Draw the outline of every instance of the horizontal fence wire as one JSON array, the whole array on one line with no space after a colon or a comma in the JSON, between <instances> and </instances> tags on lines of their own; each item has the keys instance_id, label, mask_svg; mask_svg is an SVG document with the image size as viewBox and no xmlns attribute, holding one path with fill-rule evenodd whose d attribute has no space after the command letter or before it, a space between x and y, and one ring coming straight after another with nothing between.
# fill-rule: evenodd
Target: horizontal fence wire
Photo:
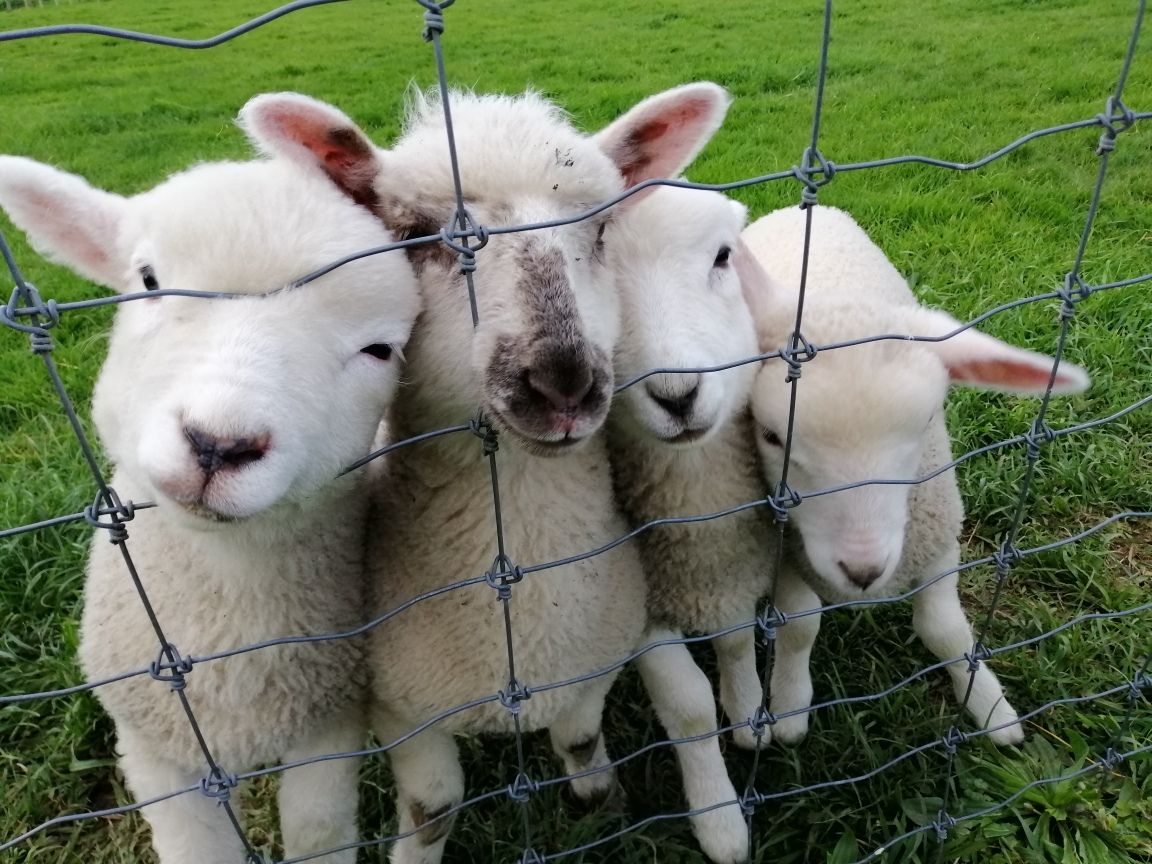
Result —
<instances>
[{"instance_id":1,"label":"horizontal fence wire","mask_svg":"<svg viewBox=\"0 0 1152 864\"><path fill-rule=\"evenodd\" d=\"M218 764L181 686L185 676L204 664L282 645L355 638L428 599L512 575L496 571L461 579L413 597L356 628L336 633L294 634L206 654L182 654L167 639L129 552L127 524L155 503L123 501L107 483L53 359L53 332L64 314L141 299L176 296L222 301L236 294L162 290L60 303L46 300L25 280L2 233L0 252L16 285L9 302L0 308L0 324L28 336L32 352L41 358L95 484L95 502L84 510L0 530L0 539L81 522L105 531L118 547L157 637L157 660L150 666L56 690L0 695L0 706L68 696L149 674L179 697L206 762L202 782L118 807L57 816L0 843L0 851L10 850L51 829L76 822L120 816L177 796L209 794L225 809L251 863L264 861L244 833L227 794L237 783L321 762L385 753L454 715L498 702L510 710L515 730L516 776L508 785L479 793L432 817L423 827L447 821L483 803L502 798L520 804L522 862L561 860L609 844L658 822L683 819L725 806L739 805L751 829L759 805L866 781L915 756L936 751L944 754L941 807L936 817L887 841L859 861L872 861L902 843L930 834L942 842L957 825L1008 809L1031 789L1114 769L1123 762L1152 752L1152 745L1130 746L1131 723L1146 691L1152 690L1149 668L1152 653L1123 681L1092 694L1056 697L1019 716L1021 723L1059 708L1127 696L1116 732L1097 757L1078 769L1032 781L985 808L949 813L954 797L959 746L998 730L994 727L963 732L959 727L967 695L945 734L909 748L861 775L769 791L763 790L759 750L752 755L744 789L737 800L681 812L656 814L577 847L543 853L531 803L534 793L581 776L610 771L648 753L749 728L756 734L785 717L879 701L952 664L965 660L974 677L977 662L1038 644L1083 623L1147 615L1152 602L1129 608L1081 614L1021 640L996 646L985 642L1006 582L1019 561L1078 543L1122 521L1152 519L1152 510L1119 511L1078 532L1029 548L1018 547L1019 535L1043 447L1064 436L1100 428L1147 406L1152 393L1103 417L1052 430L1046 421L1053 380L1078 305L1099 292L1130 288L1152 280L1152 273L1092 286L1080 274L1117 136L1152 115L1126 107L1122 97L1146 7L1141 0L1114 93L1096 117L1031 131L975 161L961 162L920 155L905 155L839 164L826 159L818 148L832 19L832 1L825 0L821 48L810 142L799 163L788 170L718 184L649 180L570 217L521 225L480 226L465 218L465 191L458 171L442 39L448 2L417 1L425 10L425 39L431 43L441 89L459 218L438 233L368 249L335 261L287 286L269 286L268 291L306 290L309 283L356 259L432 243L449 243L475 266L476 252L469 242L483 237L559 227L590 218L652 185L723 191L783 180L798 181L808 217L799 300L790 343L778 350L715 367L653 369L615 386L618 393L654 375L672 372L712 373L772 358L802 364L820 352L885 340L939 342L1029 303L1060 301L1061 313L1052 377L1034 421L1027 432L970 451L925 475L909 480L874 478L825 489L792 490L786 480L800 375L792 378L792 406L785 438L785 473L773 495L708 514L651 520L596 548L577 551L564 558L516 567L516 579L600 555L654 528L715 520L754 508L767 509L782 537L790 510L805 500L878 483L916 486L985 454L1008 448L1023 447L1026 463L1009 527L996 552L938 574L898 596L855 599L785 615L769 595L764 611L753 619L715 633L656 640L602 668L563 681L519 682L511 636L513 580L500 593L507 639L508 687L433 715L401 737L359 750L327 754L234 774ZM801 335L812 209L821 189L838 174L911 164L964 172L982 168L1040 138L1092 128L1101 129L1100 165L1073 264L1060 287L993 307L945 335L883 334L827 345L811 345ZM572 775L530 778L516 705L531 696L615 673L644 654L662 646L697 644L742 630L755 630L767 649L760 714L693 736L654 741L606 764ZM996 587L970 652L923 667L877 692L835 698L774 716L769 710L773 633L791 620L843 609L903 603L941 580L979 567L995 567ZM67 25L0 32L0 41L62 35L87 34L197 50L223 44L291 13L344 0L303 0L279 7L208 39L191 40L90 25ZM344 475L398 449L465 432L483 437L494 433L480 414L457 424L391 442L345 468ZM500 562L510 562L503 538L496 449L487 447ZM416 830L348 843L339 850L377 847L414 834ZM469 268L464 268L474 324L480 311ZM281 861L292 864L321 857L334 849ZM937 854L942 862L946 846L940 841Z\"/></svg>"}]
</instances>

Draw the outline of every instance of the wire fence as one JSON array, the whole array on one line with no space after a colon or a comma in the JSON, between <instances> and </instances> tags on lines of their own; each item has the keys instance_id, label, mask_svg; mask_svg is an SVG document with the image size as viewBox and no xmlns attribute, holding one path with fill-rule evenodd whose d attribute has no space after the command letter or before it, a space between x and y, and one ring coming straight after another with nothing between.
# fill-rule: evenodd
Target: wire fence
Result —
<instances>
[{"instance_id":1,"label":"wire fence","mask_svg":"<svg viewBox=\"0 0 1152 864\"><path fill-rule=\"evenodd\" d=\"M27 337L33 354L42 362L96 486L94 502L85 510L0 530L0 539L70 523L87 522L114 542L156 634L158 659L148 666L54 690L0 695L0 706L73 695L132 678L153 677L160 699L166 686L179 700L205 760L201 782L128 805L56 816L0 842L0 851L11 850L54 827L126 814L177 796L209 795L226 812L252 863L265 861L243 831L230 794L239 782L320 761L384 753L446 718L485 704L503 704L513 719L517 755L516 776L510 785L485 791L437 814L415 830L423 830L489 800L517 801L522 815L522 863L572 858L663 820L677 820L735 803L742 809L751 839L762 804L863 782L919 754L943 753L944 769L939 778L941 805L937 814L871 851L860 864L925 834L938 839L937 860L944 861L945 840L957 825L1007 809L1034 788L1113 769L1122 762L1149 754L1152 744L1136 742L1129 733L1142 700L1152 688L1152 651L1128 678L1096 693L1053 698L1021 716L1021 722L1061 707L1123 697L1114 735L1099 744L1095 757L1080 768L1033 781L984 808L956 813L957 753L966 743L1003 727L964 731L961 721L979 662L1044 641L1087 622L1149 615L1152 602L1125 609L1079 615L1029 638L995 647L989 640L991 625L1014 570L1022 560L1079 542L1122 521L1152 519L1152 510L1127 510L1115 513L1084 530L1029 549L1018 545L1043 448L1064 436L1086 433L1146 407L1152 393L1108 415L1057 429L1047 423L1052 386L1078 307L1098 294L1152 282L1152 272L1098 285L1084 280L1081 270L1101 200L1110 159L1120 136L1152 113L1133 110L1122 101L1147 3L1140 0L1115 89L1097 116L1031 132L967 164L913 154L838 165L820 153L820 135L832 18L832 0L824 2L822 39L810 140L798 165L787 170L716 185L657 179L642 183L584 212L547 222L493 228L472 223L465 207L465 191L456 166L443 44L451 1L416 0L424 9L424 36L434 55L453 161L457 217L438 234L417 237L357 253L298 279L301 286L355 259L423 244L444 243L458 254L475 320L479 302L471 273L484 262L478 253L490 235L539 230L586 220L652 184L724 191L775 181L795 180L807 218L803 257L806 275L814 208L821 189L839 174L916 163L960 172L979 169L1041 137L1099 127L1099 166L1071 268L1056 289L993 307L945 336L924 337L895 333L815 346L802 336L806 284L802 274L792 337L782 349L721 366L692 369L655 369L616 385L617 393L661 372L713 372L777 357L788 363L793 399L784 444L785 473L772 495L718 512L654 520L606 543L560 560L513 565L500 528L499 445L495 432L480 416L389 444L346 468L346 473L390 452L448 435L478 436L491 472L499 555L491 571L470 576L416 596L351 630L319 635L291 635L204 654L184 653L168 639L133 561L128 527L137 512L155 504L122 500L106 479L53 359L53 329L65 313L162 296L228 297L222 293L158 290L64 303L45 298L24 277L2 234L0 252L16 285L9 302L0 309L0 324ZM658 526L715 520L756 507L765 511L783 540L791 510L806 500L870 484L919 484L982 455L1009 448L1023 449L1026 462L1007 529L994 553L968 561L896 597L859 599L789 615L776 608L770 595L758 616L722 632L652 642L605 668L570 680L521 682L516 678L511 602L518 582L536 573L598 556ZM541 790L570 781L570 776L530 777L518 716L519 704L532 695L609 674L662 645L696 643L739 630L755 630L767 653L762 668L763 699L756 715L697 736L654 741L588 773L612 770L653 750L749 728L758 738L784 717L880 700L952 662L968 661L969 689L944 736L909 748L864 774L773 791L763 773L761 750L751 755L738 800L700 809L654 815L577 847L548 850L534 820L532 801ZM496 589L506 625L509 669L505 688L430 717L402 738L353 752L335 753L234 774L217 761L184 689L186 679L204 665L284 644L352 639L378 627L417 604L460 588L487 583ZM1021 305L1055 300L1061 303L1054 364L1047 390L1027 431L969 452L926 475L907 482L877 478L827 489L794 490L787 480L801 367L818 353L881 340L941 341ZM798 618L844 608L901 603L952 574L983 567L995 568L995 589L984 610L970 652L926 667L876 693L827 700L798 711L772 714L769 703L773 645L779 630ZM227 42L290 13L343 0L298 0L207 39L190 40L89 25L54 26L0 33L0 41L68 34L90 34L189 49L204 49ZM414 832L372 837L339 849L379 846ZM279 862L293 864L337 849Z\"/></svg>"}]
</instances>

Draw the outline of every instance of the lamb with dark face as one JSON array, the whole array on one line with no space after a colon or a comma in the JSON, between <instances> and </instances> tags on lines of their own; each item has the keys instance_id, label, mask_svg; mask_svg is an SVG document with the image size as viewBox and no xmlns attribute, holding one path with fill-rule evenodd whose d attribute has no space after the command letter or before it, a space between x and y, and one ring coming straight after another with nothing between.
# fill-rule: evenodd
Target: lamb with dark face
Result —
<instances>
[{"instance_id":1,"label":"lamb with dark face","mask_svg":"<svg viewBox=\"0 0 1152 864\"><path fill-rule=\"evenodd\" d=\"M620 329L618 299L604 251L614 240L609 212L588 220L524 233L491 235L475 260L476 321L455 254L433 245L411 252L427 306L408 349L409 383L401 389L392 431L400 438L464 422L481 412L500 432L497 456L505 547L514 564L543 563L595 548L627 531L615 509L602 429L613 388L612 359ZM647 178L676 176L718 127L727 96L715 85L694 83L647 99L593 137L579 133L557 107L533 93L512 97L455 93L451 103L464 196L471 219L490 228L571 217ZM417 595L489 571L498 552L489 468L475 435L439 438L395 451L382 484L369 558L380 613ZM286 94L256 99L245 113L264 146L314 164L372 199L381 218L400 238L436 233L455 217L454 192L442 108L435 99L415 98L402 135L391 150L374 150L347 117L303 97ZM466 586L411 606L373 631L372 653L376 698L373 723L378 738L392 742L435 714L508 688L509 670L502 608L490 586ZM634 548L627 543L596 558L533 573L514 586L511 603L517 679L530 688L606 669L636 648L645 626L645 580ZM400 831L412 831L463 799L464 785L452 735L458 732L511 732L513 716L497 701L451 715L390 751L399 793ZM601 713L614 672L569 686L536 691L518 707L522 729L549 729L554 748L572 775L572 790L583 799L607 794L616 787L601 733ZM395 845L394 862L438 862L447 832L442 820ZM738 861L747 845L742 825L736 837L723 836L710 852L719 861Z\"/></svg>"}]
</instances>

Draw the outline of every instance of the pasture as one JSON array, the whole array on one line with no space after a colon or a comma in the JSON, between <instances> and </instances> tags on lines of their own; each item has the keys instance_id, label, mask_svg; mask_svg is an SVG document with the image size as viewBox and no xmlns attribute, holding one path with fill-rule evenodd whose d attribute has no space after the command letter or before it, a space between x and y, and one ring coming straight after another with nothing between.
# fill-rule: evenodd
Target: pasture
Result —
<instances>
[{"instance_id":1,"label":"pasture","mask_svg":"<svg viewBox=\"0 0 1152 864\"><path fill-rule=\"evenodd\" d=\"M420 38L421 9L409 0L362 0L299 12L216 49L189 52L81 35L0 44L0 150L56 164L118 193L138 192L192 162L249 155L230 118L255 92L297 90L335 103L385 146L398 132L405 87L436 82L431 50ZM724 126L688 173L694 181L723 182L786 169L799 161L811 123L822 5L811 0L629 3L548 0L519 6L475 0L448 9L444 45L450 82L484 91L540 90L568 109L582 128L597 129L648 94L694 79L716 80L736 97ZM1137 4L1126 0L840 0L834 18L820 150L838 163L914 153L961 161L975 160L1030 131L1097 115L1114 85ZM1072 264L1098 166L1096 128L1042 138L976 172L907 165L838 175L819 198L853 212L924 299L964 320L1011 299L1052 291ZM976 864L1135 862L1152 860L1152 760L1144 755L1105 773L1033 788L1008 809L957 826L944 844L943 860ZM128 803L113 767L111 725L90 695L0 705L0 843L58 814ZM943 753L930 749L862 781L766 803L755 814L757 862L853 862L892 837L935 817L945 785ZM0 696L79 684L75 656L83 561L91 530L81 523L0 540ZM989 636L992 646L1024 640L1078 616L1134 608L1152 597L1152 523L1131 519L1013 566ZM81 510L95 491L44 371L22 335L0 328L0 529ZM1034 480L1019 545L1036 547L1078 533L1123 510L1147 510L1152 502L1152 415L1146 406L1107 425L1047 443ZM939 672L876 701L817 712L809 738L797 748L770 747L759 759L758 789L772 792L865 774L947 730L955 713L946 676ZM1065 355L1094 376L1086 395L1053 400L1047 421L1055 429L1112 414L1146 396L1152 376L1152 306L1145 283L1097 294L1078 306ZM1001 752L979 739L958 748L954 815L999 802L1030 782L1083 768L1110 744L1123 710L1122 696L1053 709L1029 721L1025 746ZM1129 681L1152 650L1152 613L1083 622L994 661L1006 690L1022 713L1057 698L1087 695ZM907 606L828 614L812 661L818 701L878 692L931 661L909 632ZM1094 285L1152 272L1152 137L1140 123L1118 140L1082 273ZM548 854L579 845L646 818L683 809L675 759L658 747L621 766L628 812L583 814L555 786L532 797L535 846ZM256 2L95 1L0 12L0 30L79 20L198 39L267 10ZM965 560L995 551L1010 523L1026 459L1018 446L977 457L958 471L967 509ZM0 861L117 864L149 859L144 821L135 815L55 828L4 854ZM1037 400L958 391L948 407L956 454L1026 432ZM446 861L517 861L523 847L517 804L499 797L460 817ZM83 416L112 314L107 308L66 314L54 332L57 363ZM659 821L571 860L671 864L703 861L684 820ZM664 736L634 675L625 674L614 691L605 725L610 751L618 758ZM1059 303L1021 306L986 322L987 332L1046 353L1055 348ZM99 289L40 259L0 216L17 261L44 297L65 301L97 296ZM462 745L471 794L507 786L517 773L512 742L469 740ZM392 824L390 779L383 759L368 762L362 788L362 834L384 835ZM788 180L735 191L754 216L799 201L799 185ZM268 855L278 855L269 783L245 791L258 810L248 829ZM1125 91L1136 111L1152 107L1152 72L1146 32ZM994 591L992 567L967 572L962 591L974 624ZM1152 744L1148 691L1133 713L1127 748ZM893 862L936 861L932 834L885 855ZM546 746L531 747L528 767L535 778L556 774ZM738 788L752 756L724 744ZM360 860L384 861L383 849L371 849Z\"/></svg>"}]
</instances>

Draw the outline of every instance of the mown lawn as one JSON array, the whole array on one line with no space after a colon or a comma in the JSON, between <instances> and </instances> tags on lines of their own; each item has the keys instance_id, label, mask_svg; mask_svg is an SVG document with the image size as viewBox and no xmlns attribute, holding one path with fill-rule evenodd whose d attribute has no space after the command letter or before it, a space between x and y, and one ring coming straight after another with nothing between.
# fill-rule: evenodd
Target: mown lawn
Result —
<instances>
[{"instance_id":1,"label":"mown lawn","mask_svg":"<svg viewBox=\"0 0 1152 864\"><path fill-rule=\"evenodd\" d=\"M396 133L405 86L435 82L431 50L420 38L421 9L409 0L363 0L302 12L210 52L184 52L84 35L0 44L0 151L47 160L124 194L146 189L169 172L199 160L244 157L248 150L230 118L256 92L293 89L337 103L383 143ZM841 0L835 16L821 148L838 163L913 153L970 161L1036 128L1092 117L1113 88L1137 3L1127 0ZM482 90L541 89L593 130L650 93L696 78L716 80L737 96L727 122L689 176L716 183L785 169L799 160L810 127L822 4L816 0L621 3L547 0L522 5L475 0L448 9L444 42L451 81ZM1097 167L1095 129L1041 139L976 173L907 166L838 175L820 199L852 210L928 301L964 318L1010 299L1052 290L1072 262ZM997 864L1024 862L1144 862L1152 860L1152 760L1145 755L1107 773L1033 789L1008 810L958 826L944 846L943 860ZM0 707L0 842L53 816L127 801L111 764L111 725L88 695ZM766 803L755 818L758 862L850 862L935 815L944 786L944 757L939 749L905 760L872 779ZM0 696L76 684L77 614L88 528L74 525L0 541ZM989 637L993 645L1027 639L1079 615L1131 608L1152 598L1152 523L1118 523L1078 544L1026 559L1013 569ZM0 529L84 508L93 487L43 371L20 334L0 332ZM1152 502L1152 410L1147 408L1045 447L1019 542L1029 548L1076 533L1121 510L1147 510ZM864 774L948 729L954 709L944 675L934 675L882 700L818 713L809 739L797 749L771 748L762 758L756 785L765 793ZM1112 414L1152 390L1152 282L1093 296L1076 314L1067 353L1095 377L1090 393L1052 403L1049 422L1058 427ZM979 740L960 747L954 816L980 809L1037 779L1081 768L1110 745L1122 710L1120 698L1052 709L1033 720L1024 748L1000 753ZM996 669L1022 712L1060 697L1087 695L1125 682L1152 649L1149 614L1085 622L997 660ZM814 660L818 699L876 692L931 660L910 634L908 609L829 614ZM1093 284L1152 272L1152 135L1139 125L1119 140L1083 274ZM543 791L532 803L536 848L554 854L653 815L682 809L674 760L665 747L626 763L620 773L631 798L626 816L580 815L565 793ZM81 20L190 37L214 34L268 8L256 0L109 0L0 12L1 29ZM0 860L105 864L150 860L142 819L132 816L51 829ZM960 473L968 508L967 557L988 555L1008 528L1025 463L1018 447L973 460ZM451 862L515 861L523 850L516 804L502 800L463 815L447 851ZM958 452L1022 433L1036 413L1037 401L966 392L949 409ZM56 361L84 414L111 313L69 313L56 332ZM683 820L661 821L573 860L674 864L702 860ZM620 756L662 736L633 675L623 676L607 719L611 751ZM988 321L986 330L1046 352L1055 346L1058 304L1045 301ZM39 259L0 216L18 260L46 297L72 301L100 290ZM505 741L464 743L472 792L506 786L515 774L515 752ZM366 837L390 830L390 781L381 759L365 767L363 826ZM798 185L788 181L735 192L755 215L798 200ZM1129 106L1152 110L1152 73L1147 34L1126 89ZM268 788L251 791L253 839L272 854L276 849ZM964 593L974 614L992 595L990 567L969 572ZM889 852L886 861L937 861L932 834ZM1152 708L1138 703L1124 750L1152 742ZM558 770L534 738L530 773L541 778ZM751 757L728 748L734 777L746 777ZM361 860L384 861L378 848Z\"/></svg>"}]
</instances>

